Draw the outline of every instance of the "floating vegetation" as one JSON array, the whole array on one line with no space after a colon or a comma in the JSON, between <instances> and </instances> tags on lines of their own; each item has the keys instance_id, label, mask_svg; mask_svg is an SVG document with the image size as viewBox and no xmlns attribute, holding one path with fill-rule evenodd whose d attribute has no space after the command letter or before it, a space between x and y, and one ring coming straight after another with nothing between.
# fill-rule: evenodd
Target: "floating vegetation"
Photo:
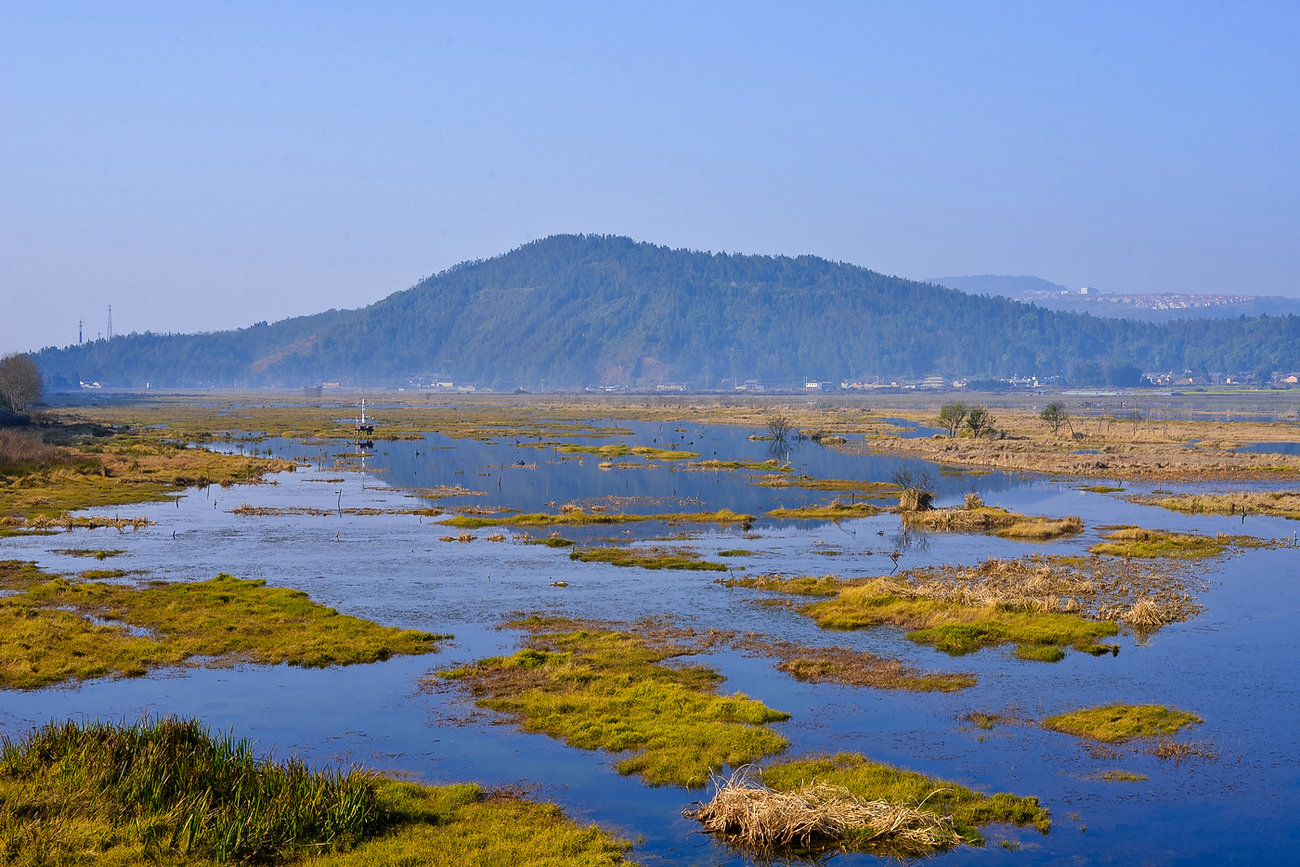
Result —
<instances>
[{"instance_id":1,"label":"floating vegetation","mask_svg":"<svg viewBox=\"0 0 1300 867\"><path fill-rule=\"evenodd\" d=\"M790 465L774 459L770 459L763 461L748 461L722 460L711 459L702 461L692 462L687 465L687 469L704 471L719 470L746 470L773 473L787 473L791 471Z\"/></svg>"},{"instance_id":2,"label":"floating vegetation","mask_svg":"<svg viewBox=\"0 0 1300 867\"><path fill-rule=\"evenodd\" d=\"M1118 769L1110 769L1093 775L1092 779L1109 782L1139 782L1146 781L1150 778L1144 774L1126 771Z\"/></svg>"},{"instance_id":3,"label":"floating vegetation","mask_svg":"<svg viewBox=\"0 0 1300 867\"><path fill-rule=\"evenodd\" d=\"M762 858L815 856L823 852L852 850L899 858L917 858L961 844L981 845L984 841L978 827L996 823L1032 826L1046 834L1051 828L1050 814L1034 797L1019 797L1005 793L983 795L965 787L872 761L854 753L777 763L761 771L761 782L754 782L744 770L725 780L716 780L714 799L683 812L685 816Z\"/></svg>"},{"instance_id":4,"label":"floating vegetation","mask_svg":"<svg viewBox=\"0 0 1300 867\"><path fill-rule=\"evenodd\" d=\"M1080 489L1085 492L1096 493L1116 493L1125 490L1123 487L1119 487L1107 485L1094 485L1090 486L1085 486Z\"/></svg>"},{"instance_id":5,"label":"floating vegetation","mask_svg":"<svg viewBox=\"0 0 1300 867\"><path fill-rule=\"evenodd\" d=\"M1031 722L1028 718L1024 717L1016 709L1009 709L1004 712L982 711L976 710L964 712L958 715L959 720L974 728L985 730L990 730L1003 725L1025 725Z\"/></svg>"},{"instance_id":6,"label":"floating vegetation","mask_svg":"<svg viewBox=\"0 0 1300 867\"><path fill-rule=\"evenodd\" d=\"M474 785L430 787L386 779L364 771L314 771L296 759L280 762L256 760L249 741L210 735L197 721L169 719L122 726L98 723L49 723L18 742L0 738L0 860L13 865L104 863L293 863L304 858L317 865L497 863L564 864L617 864L631 846L592 827L583 828L566 819L556 806L527 802L512 794L487 792Z\"/></svg>"},{"instance_id":7,"label":"floating vegetation","mask_svg":"<svg viewBox=\"0 0 1300 867\"><path fill-rule=\"evenodd\" d=\"M647 460L670 461L688 460L701 457L698 453L683 450L667 449L644 446L628 446L624 444L612 444L600 446L593 446L573 444L562 444L555 447L557 451L568 454L591 454L606 458L633 456L641 457Z\"/></svg>"},{"instance_id":8,"label":"floating vegetation","mask_svg":"<svg viewBox=\"0 0 1300 867\"><path fill-rule=\"evenodd\" d=\"M442 510L437 508L413 508L407 509L360 507L323 508L298 506L292 507L278 507L254 506L246 503L228 510L232 514L243 516L272 517L293 516L309 516L322 517L347 515L354 516L405 515L438 516L444 514Z\"/></svg>"},{"instance_id":9,"label":"floating vegetation","mask_svg":"<svg viewBox=\"0 0 1300 867\"><path fill-rule=\"evenodd\" d=\"M1106 743L1124 742L1136 738L1150 738L1175 734L1186 726L1202 723L1202 719L1191 713L1158 705L1130 705L1115 703L1075 711L1045 718L1042 723L1043 728Z\"/></svg>"},{"instance_id":10,"label":"floating vegetation","mask_svg":"<svg viewBox=\"0 0 1300 867\"><path fill-rule=\"evenodd\" d=\"M51 553L63 555L82 557L93 557L98 560L103 560L126 553L124 549L93 549L79 548L77 549L53 549Z\"/></svg>"},{"instance_id":11,"label":"floating vegetation","mask_svg":"<svg viewBox=\"0 0 1300 867\"><path fill-rule=\"evenodd\" d=\"M826 648L807 648L785 643L765 640L770 646L766 652L782 659L776 667L802 682L839 684L860 687L921 692L951 692L974 686L978 679L970 673L930 673L908 666L900 661L865 652L836 647Z\"/></svg>"},{"instance_id":12,"label":"floating vegetation","mask_svg":"<svg viewBox=\"0 0 1300 867\"><path fill-rule=\"evenodd\" d=\"M798 476L767 476L758 483L763 487L778 488L797 488L827 491L838 491L868 498L890 498L899 495L899 487L896 483L875 481L840 479L824 479L806 475Z\"/></svg>"},{"instance_id":13,"label":"floating vegetation","mask_svg":"<svg viewBox=\"0 0 1300 867\"><path fill-rule=\"evenodd\" d=\"M754 556L755 552L748 549L738 548L736 549L728 549L719 551L717 556L724 557L739 557Z\"/></svg>"},{"instance_id":14,"label":"floating vegetation","mask_svg":"<svg viewBox=\"0 0 1300 867\"><path fill-rule=\"evenodd\" d=\"M684 523L751 524L754 517L724 509L712 512L652 514L612 513L588 511L576 506L566 505L557 514L539 513L516 514L505 517L470 515L458 515L441 522L451 526L465 528L476 528L494 526L529 526L621 524L654 521L676 524Z\"/></svg>"},{"instance_id":15,"label":"floating vegetation","mask_svg":"<svg viewBox=\"0 0 1300 867\"><path fill-rule=\"evenodd\" d=\"M1212 537L1195 534L1143 529L1138 527L1120 527L1103 535L1105 541L1097 543L1089 549L1090 553L1123 557L1152 559L1161 558L1199 559L1220 556L1231 546L1257 546L1264 544L1252 537L1221 534Z\"/></svg>"},{"instance_id":16,"label":"floating vegetation","mask_svg":"<svg viewBox=\"0 0 1300 867\"><path fill-rule=\"evenodd\" d=\"M91 570L84 570L77 575L84 580L109 580L124 577L133 573L126 570L118 569L95 569Z\"/></svg>"},{"instance_id":17,"label":"floating vegetation","mask_svg":"<svg viewBox=\"0 0 1300 867\"><path fill-rule=\"evenodd\" d=\"M1221 754L1219 750L1214 744L1203 742L1195 742L1175 741L1171 739L1161 739L1143 751L1161 759L1172 759L1177 763L1189 758L1199 758L1211 761L1217 760Z\"/></svg>"},{"instance_id":18,"label":"floating vegetation","mask_svg":"<svg viewBox=\"0 0 1300 867\"><path fill-rule=\"evenodd\" d=\"M148 582L139 586L82 581L47 575L30 564L8 561L0 563L0 586L16 592L0 598L0 688L32 689L67 681L112 676L140 676L152 668L178 665L202 658L207 664L226 665L242 662L268 665L282 663L308 667L375 662L399 654L434 653L449 636L387 627L345 615L313 602L302 591L266 587L263 580L243 580L223 574L207 581L190 583Z\"/></svg>"},{"instance_id":19,"label":"floating vegetation","mask_svg":"<svg viewBox=\"0 0 1300 867\"><path fill-rule=\"evenodd\" d=\"M1189 514L1215 514L1233 516L1259 515L1280 517L1300 521L1300 491L1235 491L1221 494L1169 494L1137 495L1130 497L1131 501L1146 505L1153 505L1172 511Z\"/></svg>"},{"instance_id":20,"label":"floating vegetation","mask_svg":"<svg viewBox=\"0 0 1300 867\"><path fill-rule=\"evenodd\" d=\"M849 503L837 498L828 504L799 507L783 507L769 511L768 515L775 518L785 518L823 520L835 520L868 517L878 514L884 510L880 507L866 503Z\"/></svg>"},{"instance_id":21,"label":"floating vegetation","mask_svg":"<svg viewBox=\"0 0 1300 867\"><path fill-rule=\"evenodd\" d=\"M525 540L525 544L542 545L553 548L566 548L571 547L575 544L574 540L568 539L557 533L553 533L546 537L539 539L529 539Z\"/></svg>"},{"instance_id":22,"label":"floating vegetation","mask_svg":"<svg viewBox=\"0 0 1300 867\"><path fill-rule=\"evenodd\" d=\"M715 692L721 676L704 667L663 664L668 660L698 651L650 632L641 634L589 622L534 617L506 625L532 630L526 647L512 656L487 658L473 665L439 673L439 677L465 685L480 706L515 717L526 730L548 734L576 747L629 754L615 765L621 774L637 774L653 785L703 786L712 772L726 766L738 766L784 749L786 740L765 725L789 717L741 694L722 696Z\"/></svg>"},{"instance_id":23,"label":"floating vegetation","mask_svg":"<svg viewBox=\"0 0 1300 867\"><path fill-rule=\"evenodd\" d=\"M845 585L836 576L828 575L819 577L813 576L800 576L788 578L777 575L765 574L763 575L718 579L725 587L744 587L795 595L828 597L838 595Z\"/></svg>"},{"instance_id":24,"label":"floating vegetation","mask_svg":"<svg viewBox=\"0 0 1300 867\"><path fill-rule=\"evenodd\" d=\"M727 571L725 564L704 560L697 553L680 549L669 549L657 547L631 549L623 547L606 546L591 548L578 548L570 552L569 559L581 562L601 562L620 567L636 567L650 569L668 569L710 571Z\"/></svg>"}]
</instances>

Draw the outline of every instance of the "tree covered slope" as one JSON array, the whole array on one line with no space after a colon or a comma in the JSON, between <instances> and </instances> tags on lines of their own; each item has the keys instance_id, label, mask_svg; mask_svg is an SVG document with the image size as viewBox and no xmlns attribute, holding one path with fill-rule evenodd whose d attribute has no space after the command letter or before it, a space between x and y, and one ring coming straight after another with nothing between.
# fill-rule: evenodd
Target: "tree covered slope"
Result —
<instances>
[{"instance_id":1,"label":"tree covered slope","mask_svg":"<svg viewBox=\"0 0 1300 867\"><path fill-rule=\"evenodd\" d=\"M863 268L813 257L735 255L676 250L619 237L562 235L542 239L492 259L463 263L361 310L335 311L227 332L181 336L133 335L37 354L48 379L64 382L95 379L109 385L295 385L334 380L357 385L396 385L433 376L495 388L576 387L596 383L644 387L670 382L703 389L756 379L772 384L868 377L1066 375L1081 362L1134 364L1144 369L1252 371L1263 366L1283 370L1300 356L1300 319L1284 317L1151 324L1053 312L1007 299L969 296L956 290L885 276Z\"/></svg>"}]
</instances>

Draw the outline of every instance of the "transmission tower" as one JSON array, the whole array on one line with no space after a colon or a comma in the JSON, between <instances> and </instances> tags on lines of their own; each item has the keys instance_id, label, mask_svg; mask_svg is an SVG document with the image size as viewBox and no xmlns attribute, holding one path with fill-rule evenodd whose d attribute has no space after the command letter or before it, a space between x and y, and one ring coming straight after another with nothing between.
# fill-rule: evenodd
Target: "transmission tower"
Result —
<instances>
[{"instance_id":1,"label":"transmission tower","mask_svg":"<svg viewBox=\"0 0 1300 867\"><path fill-rule=\"evenodd\" d=\"M113 338L113 331L112 320L111 305L108 305L107 310L107 339L110 340Z\"/></svg>"}]
</instances>

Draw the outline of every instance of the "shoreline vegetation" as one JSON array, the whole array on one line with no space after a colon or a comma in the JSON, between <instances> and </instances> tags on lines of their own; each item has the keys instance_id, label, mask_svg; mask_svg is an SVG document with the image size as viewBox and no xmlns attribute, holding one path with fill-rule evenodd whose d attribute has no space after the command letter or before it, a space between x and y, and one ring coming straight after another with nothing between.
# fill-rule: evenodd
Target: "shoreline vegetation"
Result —
<instances>
[{"instance_id":1,"label":"shoreline vegetation","mask_svg":"<svg viewBox=\"0 0 1300 867\"><path fill-rule=\"evenodd\" d=\"M129 725L69 722L47 724L16 741L0 737L0 861L18 867L58 864L183 864L248 863L345 867L383 863L450 866L469 863L622 864L632 845L593 826L579 826L551 804L533 802L506 791L486 791L475 785L426 786L394 780L363 770L313 770L294 758L281 762L255 759L250 742L227 735L212 735L196 721L166 718Z\"/></svg>"}]
</instances>

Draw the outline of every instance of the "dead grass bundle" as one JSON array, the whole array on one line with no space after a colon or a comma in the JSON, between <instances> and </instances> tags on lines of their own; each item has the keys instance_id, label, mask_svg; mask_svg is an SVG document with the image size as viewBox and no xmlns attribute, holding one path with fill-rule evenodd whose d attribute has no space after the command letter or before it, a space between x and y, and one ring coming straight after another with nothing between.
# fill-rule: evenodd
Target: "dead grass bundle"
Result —
<instances>
[{"instance_id":1,"label":"dead grass bundle","mask_svg":"<svg viewBox=\"0 0 1300 867\"><path fill-rule=\"evenodd\" d=\"M1143 597L1137 601L1125 612L1119 618L1136 629L1153 629L1162 626L1176 618L1163 606L1151 597Z\"/></svg>"},{"instance_id":2,"label":"dead grass bundle","mask_svg":"<svg viewBox=\"0 0 1300 867\"><path fill-rule=\"evenodd\" d=\"M912 512L925 511L932 508L933 494L927 491L908 488L903 490L900 494L899 509L904 512Z\"/></svg>"},{"instance_id":3,"label":"dead grass bundle","mask_svg":"<svg viewBox=\"0 0 1300 867\"><path fill-rule=\"evenodd\" d=\"M779 849L823 849L848 843L856 848L879 844L894 850L921 855L961 843L951 818L882 800L866 801L841 786L817 782L786 793L750 781L742 768L726 780L715 780L716 792L710 801L682 812L685 817L699 821L706 832L724 835L733 843L763 852Z\"/></svg>"}]
</instances>

